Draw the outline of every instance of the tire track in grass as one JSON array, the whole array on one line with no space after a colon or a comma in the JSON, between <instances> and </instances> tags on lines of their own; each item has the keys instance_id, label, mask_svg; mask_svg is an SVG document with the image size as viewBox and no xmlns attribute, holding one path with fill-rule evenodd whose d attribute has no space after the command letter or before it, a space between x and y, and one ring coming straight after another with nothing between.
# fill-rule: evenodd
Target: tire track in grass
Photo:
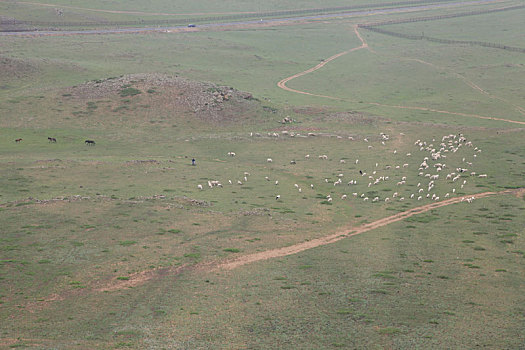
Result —
<instances>
[{"instance_id":1,"label":"tire track in grass","mask_svg":"<svg viewBox=\"0 0 525 350\"><path fill-rule=\"evenodd\" d=\"M362 43L361 46L342 52L330 57L319 64L311 68L283 79L277 83L278 87L287 91L310 96L354 103L358 101L326 95L316 94L291 88L286 85L289 81L313 72L321 68L330 62L346 54L365 48L372 52L367 44L358 31L359 25L354 25L354 32ZM486 116L475 114L449 111L436 109L427 107L409 106L384 104L377 102L362 102L365 104L381 107L414 110L467 117L471 117L480 119L500 121L517 124L525 125L525 122L496 117ZM475 84L465 79L463 80L472 88L493 98L502 99L492 96ZM513 106L521 113L523 113L523 108L518 106ZM422 63L428 64L429 63L419 60Z\"/></svg>"}]
</instances>

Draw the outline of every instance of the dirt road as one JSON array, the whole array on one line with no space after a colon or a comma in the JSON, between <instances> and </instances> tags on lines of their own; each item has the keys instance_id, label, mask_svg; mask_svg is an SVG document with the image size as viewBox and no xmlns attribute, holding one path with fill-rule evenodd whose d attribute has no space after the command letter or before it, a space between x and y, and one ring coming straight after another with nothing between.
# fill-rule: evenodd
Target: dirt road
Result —
<instances>
[{"instance_id":1,"label":"dirt road","mask_svg":"<svg viewBox=\"0 0 525 350\"><path fill-rule=\"evenodd\" d=\"M339 53L330 57L319 64L309 69L291 76L283 79L277 83L278 87L287 91L310 96L325 98L329 99L356 103L357 101L349 99L340 98L327 95L316 94L291 88L286 85L289 81L313 72L323 67L330 62L346 54L365 48L372 52L367 44L360 34L358 30L359 25L354 25L354 32L362 43L361 46ZM443 110L426 107L415 106L393 105L376 102L359 102L361 103L375 106L400 109L417 110L466 117L471 117L480 119L500 121L522 125L525 125L525 122L489 116ZM496 98L506 102L505 100L491 95L477 85L461 76L461 79L472 88L492 98ZM516 110L523 114L525 109L517 105L511 104ZM414 60L428 65L432 65L421 60L414 59Z\"/></svg>"}]
</instances>

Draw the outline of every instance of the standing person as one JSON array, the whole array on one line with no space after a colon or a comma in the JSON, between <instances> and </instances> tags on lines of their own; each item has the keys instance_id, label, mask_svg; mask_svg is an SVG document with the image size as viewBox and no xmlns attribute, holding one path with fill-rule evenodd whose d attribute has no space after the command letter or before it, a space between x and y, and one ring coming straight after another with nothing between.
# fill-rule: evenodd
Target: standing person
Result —
<instances>
[{"instance_id":1,"label":"standing person","mask_svg":"<svg viewBox=\"0 0 525 350\"><path fill-rule=\"evenodd\" d=\"M192 165L195 166L196 165L195 160L193 157L192 161Z\"/></svg>"}]
</instances>

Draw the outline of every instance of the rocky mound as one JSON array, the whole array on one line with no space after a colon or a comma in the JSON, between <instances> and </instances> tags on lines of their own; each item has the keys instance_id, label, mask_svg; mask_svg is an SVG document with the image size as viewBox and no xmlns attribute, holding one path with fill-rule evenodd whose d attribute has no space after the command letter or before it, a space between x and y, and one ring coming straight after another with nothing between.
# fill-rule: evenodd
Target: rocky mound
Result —
<instances>
[{"instance_id":1,"label":"rocky mound","mask_svg":"<svg viewBox=\"0 0 525 350\"><path fill-rule=\"evenodd\" d=\"M223 121L236 119L244 113L252 114L260 109L259 103L254 99L250 93L242 92L230 87L220 86L210 83L193 81L183 78L161 74L132 74L114 78L92 81L70 88L64 96L70 96L76 99L87 100L110 99L114 100L123 99L140 99L141 103L149 105L164 111L187 115L191 114L201 119L215 121Z\"/></svg>"}]
</instances>

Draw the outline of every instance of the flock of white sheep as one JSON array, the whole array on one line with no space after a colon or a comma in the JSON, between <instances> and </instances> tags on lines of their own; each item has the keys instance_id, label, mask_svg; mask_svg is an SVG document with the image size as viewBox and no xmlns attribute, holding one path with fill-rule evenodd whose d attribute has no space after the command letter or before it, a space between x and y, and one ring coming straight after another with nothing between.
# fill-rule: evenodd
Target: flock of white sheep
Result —
<instances>
[{"instance_id":1,"label":"flock of white sheep","mask_svg":"<svg viewBox=\"0 0 525 350\"><path fill-rule=\"evenodd\" d=\"M416 201L427 200L436 201L458 195L467 183L470 177L487 178L487 174L478 174L473 170L474 162L482 150L476 147L462 134L451 134L443 136L440 140L427 141L418 139L413 144L414 151L402 154L396 150L390 150L392 156L388 158L396 163L384 164L367 159L362 163L368 163L368 168L361 168L359 159L355 159L350 167L345 165L348 159L339 159L338 164L339 170L333 179L325 178L309 184L310 190L331 192L325 196L327 202L333 202L333 195L339 197L342 201L352 198L356 200L369 201L373 203L412 200ZM242 178L226 181L230 185L243 185L249 181L250 173L244 172ZM378 140L384 147L390 139L390 135L380 132ZM209 180L207 184L209 188L223 187L222 181L216 180ZM279 187L279 180L264 176L265 180L273 183ZM329 161L329 157L325 153L317 156L320 161ZM294 183L294 189L299 193L303 193L303 188L298 183ZM311 162L314 167L316 163L311 160L310 154L306 154L303 162ZM284 199L276 189L275 200ZM227 152L228 157L236 157L236 152ZM267 157L266 163L273 164L273 158ZM369 143L373 142L371 138L363 138L364 142ZM323 162L322 168L327 169L329 162ZM204 185L198 184L197 188L204 191ZM292 159L289 164L296 164L296 160ZM332 190L339 186L344 187L336 191ZM368 145L367 149L372 149L373 145ZM349 168L342 172L341 167ZM466 201L471 202L472 198L468 197ZM381 195L375 189L380 189ZM400 137L405 136L401 132Z\"/></svg>"}]
</instances>

